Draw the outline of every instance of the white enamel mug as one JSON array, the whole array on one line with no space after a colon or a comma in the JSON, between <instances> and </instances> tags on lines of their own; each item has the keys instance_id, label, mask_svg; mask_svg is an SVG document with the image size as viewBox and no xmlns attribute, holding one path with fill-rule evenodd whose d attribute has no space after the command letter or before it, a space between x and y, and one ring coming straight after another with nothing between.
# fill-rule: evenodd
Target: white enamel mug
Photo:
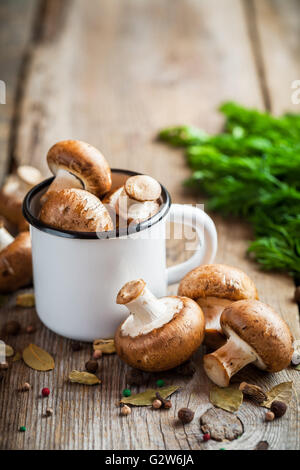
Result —
<instances>
[{"instance_id":1,"label":"white enamel mug","mask_svg":"<svg viewBox=\"0 0 300 470\"><path fill-rule=\"evenodd\" d=\"M159 212L150 219L129 230L122 229L117 232L93 233L73 232L53 229L41 222L38 218L40 207L40 198L54 178L50 178L32 189L24 199L23 212L30 225L32 244L34 286L37 312L41 320L48 328L61 335L76 340L91 341L97 338L109 338L113 337L118 324L127 317L126 308L116 304L116 296L121 287L128 281L139 278L143 278L153 293L159 297L166 295L167 285L179 282L185 274L196 266L213 262L217 248L217 235L214 223L209 216L200 209L189 205L172 204L168 191L162 186L161 206ZM199 243L195 252L187 261L167 269L166 264L166 223L171 222L188 224L196 229ZM125 183L127 178L138 173L121 170L112 170L114 189Z\"/></svg>"}]
</instances>

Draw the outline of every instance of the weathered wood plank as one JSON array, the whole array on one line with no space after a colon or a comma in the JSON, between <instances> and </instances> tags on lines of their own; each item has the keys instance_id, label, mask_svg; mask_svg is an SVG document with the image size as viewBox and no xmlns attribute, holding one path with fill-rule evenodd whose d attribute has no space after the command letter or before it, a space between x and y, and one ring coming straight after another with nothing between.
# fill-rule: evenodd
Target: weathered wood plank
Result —
<instances>
[{"instance_id":1,"label":"weathered wood plank","mask_svg":"<svg viewBox=\"0 0 300 470\"><path fill-rule=\"evenodd\" d=\"M75 0L66 6L58 28L54 27L58 15L57 0L50 0L46 4L40 30L33 45L20 110L20 118L14 155L19 163L32 163L47 173L45 155L50 145L62 138L78 138L88 141L102 149L112 165L149 173L161 180L169 189L175 202L203 202L183 192L181 182L188 174L182 154L155 142L154 138L159 128L178 123L192 123L213 132L220 127L221 121L215 110L220 101L233 98L249 105L263 107L262 90L253 57L253 45L249 40L243 5L240 0L214 1L181 0L141 2L137 0L102 1L90 0L88 9L83 0ZM57 364L54 371L43 374L30 370L21 362L14 363L1 385L2 398L0 402L0 448L55 449L101 448L106 449L202 449L206 448L253 449L259 440L267 440L273 449L300 448L299 438L297 400L293 400L287 415L278 422L266 425L263 421L263 410L248 403L243 404L239 413L245 427L245 434L237 441L220 445L213 442L202 444L198 418L209 407L208 398L209 382L202 370L200 351L196 356L197 372L191 381L166 374L166 382L182 384L183 390L172 399L173 407L169 412L154 411L144 408L134 409L130 418L121 418L115 404L126 385L126 366L116 357L103 357L100 372L102 386L90 388L67 383L66 378L72 368L82 369L90 354L90 345L75 353L71 352L69 341L55 335L41 325L33 311L15 310L13 295L8 306L0 311L0 326L8 319L19 319L24 326L35 320L39 330L31 337L23 334L10 340L11 345L21 349L30 342L35 342L53 354ZM218 261L244 268L256 281L262 299L273 305L290 323L297 334L297 307L290 301L293 290L291 279L262 273L245 256L249 229L238 222L225 222L217 217L220 242ZM268 388L283 380L293 380L299 389L299 374L293 371L267 375L250 368L240 376ZM179 408L188 405L196 411L195 420L188 426L178 426L176 418ZM172 244L169 251L170 262L180 261L189 254L179 252ZM20 394L16 390L23 381L29 381L34 389L28 394ZM46 401L38 397L42 386L49 386L52 393ZM42 418L47 405L54 409L53 418ZM24 434L18 433L18 427L25 424L29 431Z\"/></svg>"},{"instance_id":2,"label":"weathered wood plank","mask_svg":"<svg viewBox=\"0 0 300 470\"><path fill-rule=\"evenodd\" d=\"M0 80L4 81L6 85L6 104L0 104L0 186L3 181L6 172L11 163L10 159L11 155L10 135L12 130L11 126L15 118L15 106L16 96L19 90L19 83L18 78L24 63L26 53L26 49L31 36L33 21L35 15L37 0L29 0L26 2L19 0L3 0L0 5L0 16L1 20L0 37Z\"/></svg>"}]
</instances>

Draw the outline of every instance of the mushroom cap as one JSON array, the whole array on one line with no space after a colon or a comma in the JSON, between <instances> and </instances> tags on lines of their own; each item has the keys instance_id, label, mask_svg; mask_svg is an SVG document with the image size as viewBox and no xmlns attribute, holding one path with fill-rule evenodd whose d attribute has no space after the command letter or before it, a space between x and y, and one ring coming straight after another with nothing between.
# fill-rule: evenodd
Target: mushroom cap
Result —
<instances>
[{"instance_id":1,"label":"mushroom cap","mask_svg":"<svg viewBox=\"0 0 300 470\"><path fill-rule=\"evenodd\" d=\"M31 245L30 236L29 232L22 232L17 236L13 242L0 252L0 291L1 293L14 291L29 284L32 279L32 268Z\"/></svg>"},{"instance_id":2,"label":"mushroom cap","mask_svg":"<svg viewBox=\"0 0 300 470\"><path fill-rule=\"evenodd\" d=\"M209 297L216 297L229 299L235 301L245 299L258 299L257 290L252 280L241 270L235 267L219 264L212 264L208 265L203 265L196 268L189 272L181 281L178 290L178 295L186 296L195 299Z\"/></svg>"},{"instance_id":3,"label":"mushroom cap","mask_svg":"<svg viewBox=\"0 0 300 470\"><path fill-rule=\"evenodd\" d=\"M67 140L59 142L52 146L48 152L47 157L48 166L55 176L60 168L67 171L77 177L82 183L85 189L99 197L108 192L111 188L112 181L110 168L106 160L99 150L87 143L76 140Z\"/></svg>"},{"instance_id":4,"label":"mushroom cap","mask_svg":"<svg viewBox=\"0 0 300 470\"><path fill-rule=\"evenodd\" d=\"M64 230L88 232L106 231L113 230L113 224L110 216L107 210L100 200L94 195L85 190L77 189L65 189L58 191L54 191L50 193L48 199L42 207L40 214L40 220L51 227Z\"/></svg>"},{"instance_id":5,"label":"mushroom cap","mask_svg":"<svg viewBox=\"0 0 300 470\"><path fill-rule=\"evenodd\" d=\"M221 316L221 326L226 335L230 336L230 330L232 330L243 340L254 349L266 367L267 371L274 372L282 370L290 364L293 351L293 339L289 328L283 319L268 305L256 300L240 300L225 308Z\"/></svg>"},{"instance_id":6,"label":"mushroom cap","mask_svg":"<svg viewBox=\"0 0 300 470\"><path fill-rule=\"evenodd\" d=\"M146 334L140 334L133 338L130 336L124 336L122 332L122 326L124 322L119 325L115 335L115 345L117 353L123 361L131 366L146 371L162 371L171 369L183 363L196 351L203 341L205 324L203 312L196 302L186 297L179 298L183 303L183 308L177 313L173 317L170 321L159 328L154 329Z\"/></svg>"},{"instance_id":7,"label":"mushroom cap","mask_svg":"<svg viewBox=\"0 0 300 470\"><path fill-rule=\"evenodd\" d=\"M126 192L129 197L136 200L141 202L148 201L155 201L160 197L161 193L161 185L153 178L149 176L145 175L137 175L129 178L127 180L124 187Z\"/></svg>"}]
</instances>

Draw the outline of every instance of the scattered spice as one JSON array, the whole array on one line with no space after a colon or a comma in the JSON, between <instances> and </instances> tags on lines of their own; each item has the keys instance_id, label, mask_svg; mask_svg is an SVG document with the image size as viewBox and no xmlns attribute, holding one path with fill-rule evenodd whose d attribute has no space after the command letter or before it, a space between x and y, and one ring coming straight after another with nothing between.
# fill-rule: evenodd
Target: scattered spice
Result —
<instances>
[{"instance_id":1,"label":"scattered spice","mask_svg":"<svg viewBox=\"0 0 300 470\"><path fill-rule=\"evenodd\" d=\"M206 432L208 433L204 433L203 436L203 441L205 442L210 440L211 438L211 437L210 433Z\"/></svg>"},{"instance_id":2,"label":"scattered spice","mask_svg":"<svg viewBox=\"0 0 300 470\"><path fill-rule=\"evenodd\" d=\"M121 415L126 416L130 414L132 413L130 412L132 412L130 407L126 405L123 405L121 408Z\"/></svg>"},{"instance_id":3,"label":"scattered spice","mask_svg":"<svg viewBox=\"0 0 300 470\"><path fill-rule=\"evenodd\" d=\"M245 383L247 382L242 382L239 387L239 390L245 395L249 397L255 401L260 404L267 400L267 396L265 392L263 391L261 387L251 384Z\"/></svg>"},{"instance_id":4,"label":"scattered spice","mask_svg":"<svg viewBox=\"0 0 300 470\"><path fill-rule=\"evenodd\" d=\"M87 371L91 373L95 373L98 369L98 365L97 361L93 360L89 360L85 365Z\"/></svg>"},{"instance_id":5,"label":"scattered spice","mask_svg":"<svg viewBox=\"0 0 300 470\"><path fill-rule=\"evenodd\" d=\"M287 407L286 403L282 402L283 401L274 400L271 405L271 412L273 412L275 416L275 418L279 418L283 416L286 412L287 411Z\"/></svg>"},{"instance_id":6,"label":"scattered spice","mask_svg":"<svg viewBox=\"0 0 300 470\"><path fill-rule=\"evenodd\" d=\"M165 409L169 409L173 406L172 405L171 401L163 398L159 392L156 392L156 395L157 399L161 401L162 402L162 406L161 407Z\"/></svg>"},{"instance_id":7,"label":"scattered spice","mask_svg":"<svg viewBox=\"0 0 300 470\"><path fill-rule=\"evenodd\" d=\"M240 419L235 415L222 409L212 407L208 410L201 416L200 421L201 429L204 434L209 433L212 439L219 441L226 439L231 441L237 438L243 434L244 430L243 425Z\"/></svg>"},{"instance_id":8,"label":"scattered spice","mask_svg":"<svg viewBox=\"0 0 300 470\"><path fill-rule=\"evenodd\" d=\"M77 351L81 350L81 346L80 342L76 341L72 341L74 342L71 342L71 347L72 351L76 352Z\"/></svg>"},{"instance_id":9,"label":"scattered spice","mask_svg":"<svg viewBox=\"0 0 300 470\"><path fill-rule=\"evenodd\" d=\"M156 385L159 387L163 387L165 384L164 380L162 379L160 379L156 381Z\"/></svg>"},{"instance_id":10,"label":"scattered spice","mask_svg":"<svg viewBox=\"0 0 300 470\"><path fill-rule=\"evenodd\" d=\"M49 388L45 388L47 387L43 388L41 393L43 397L48 397L50 395L50 391Z\"/></svg>"},{"instance_id":11,"label":"scattered spice","mask_svg":"<svg viewBox=\"0 0 300 470\"><path fill-rule=\"evenodd\" d=\"M161 389L160 390L159 394L161 398L156 396L157 390L153 389L149 389L143 392L137 394L133 394L129 397L122 397L121 403L129 404L136 406L151 406L156 398L157 398L163 402L163 399L168 397L178 390L180 386L168 386Z\"/></svg>"},{"instance_id":12,"label":"scattered spice","mask_svg":"<svg viewBox=\"0 0 300 470\"><path fill-rule=\"evenodd\" d=\"M28 325L25 330L27 334L31 334L36 332L36 326L34 325Z\"/></svg>"},{"instance_id":13,"label":"scattered spice","mask_svg":"<svg viewBox=\"0 0 300 470\"><path fill-rule=\"evenodd\" d=\"M20 360L21 358L22 360L22 354L18 351L17 351L14 356L12 360L12 362L16 362Z\"/></svg>"},{"instance_id":14,"label":"scattered spice","mask_svg":"<svg viewBox=\"0 0 300 470\"><path fill-rule=\"evenodd\" d=\"M93 359L97 360L101 358L102 356L102 351L100 350L95 350L93 353Z\"/></svg>"},{"instance_id":15,"label":"scattered spice","mask_svg":"<svg viewBox=\"0 0 300 470\"><path fill-rule=\"evenodd\" d=\"M47 408L46 411L46 416L48 416L48 417L53 415L53 409L51 408Z\"/></svg>"},{"instance_id":16,"label":"scattered spice","mask_svg":"<svg viewBox=\"0 0 300 470\"><path fill-rule=\"evenodd\" d=\"M24 426L20 426L19 431L21 432L25 432L26 431L26 427Z\"/></svg>"},{"instance_id":17,"label":"scattered spice","mask_svg":"<svg viewBox=\"0 0 300 470\"><path fill-rule=\"evenodd\" d=\"M274 387L269 391L267 393L267 400L260 405L267 408L271 408L272 403L276 400L279 401L283 402L286 404L288 404L292 397L293 389L293 383L291 382L284 382Z\"/></svg>"},{"instance_id":18,"label":"scattered spice","mask_svg":"<svg viewBox=\"0 0 300 470\"><path fill-rule=\"evenodd\" d=\"M6 323L3 328L3 333L9 335L16 335L20 332L21 326L19 322L13 320Z\"/></svg>"},{"instance_id":19,"label":"scattered spice","mask_svg":"<svg viewBox=\"0 0 300 470\"><path fill-rule=\"evenodd\" d=\"M156 399L155 399L152 404L152 406L154 409L158 409L162 407L162 402L160 400Z\"/></svg>"},{"instance_id":20,"label":"scattered spice","mask_svg":"<svg viewBox=\"0 0 300 470\"><path fill-rule=\"evenodd\" d=\"M243 399L243 395L241 390L231 387L222 388L215 386L210 390L210 399L211 403L219 408L221 408L226 411L233 412L237 411L242 403Z\"/></svg>"},{"instance_id":21,"label":"scattered spice","mask_svg":"<svg viewBox=\"0 0 300 470\"><path fill-rule=\"evenodd\" d=\"M24 349L23 354L23 359L26 364L30 367L35 370L44 371L48 371L54 369L55 365L54 360L51 355L39 347L34 344L30 344L27 348Z\"/></svg>"},{"instance_id":22,"label":"scattered spice","mask_svg":"<svg viewBox=\"0 0 300 470\"><path fill-rule=\"evenodd\" d=\"M26 383L23 384L21 388L21 391L25 392L30 390L31 388L30 384L26 382Z\"/></svg>"},{"instance_id":23,"label":"scattered spice","mask_svg":"<svg viewBox=\"0 0 300 470\"><path fill-rule=\"evenodd\" d=\"M20 307L27 308L31 308L35 306L35 298L34 294L30 293L25 293L23 294L19 294L16 299L16 305Z\"/></svg>"},{"instance_id":24,"label":"scattered spice","mask_svg":"<svg viewBox=\"0 0 300 470\"><path fill-rule=\"evenodd\" d=\"M257 447L253 450L268 450L269 446L269 445L267 441L261 441L255 446Z\"/></svg>"},{"instance_id":25,"label":"scattered spice","mask_svg":"<svg viewBox=\"0 0 300 470\"><path fill-rule=\"evenodd\" d=\"M1 363L0 364L0 370L7 370L8 368L9 367L7 362L3 362Z\"/></svg>"},{"instance_id":26,"label":"scattered spice","mask_svg":"<svg viewBox=\"0 0 300 470\"><path fill-rule=\"evenodd\" d=\"M269 422L274 420L275 416L275 414L271 411L267 411L265 415L265 421Z\"/></svg>"},{"instance_id":27,"label":"scattered spice","mask_svg":"<svg viewBox=\"0 0 300 470\"><path fill-rule=\"evenodd\" d=\"M300 303L300 286L297 286L295 289L294 298L295 302Z\"/></svg>"},{"instance_id":28,"label":"scattered spice","mask_svg":"<svg viewBox=\"0 0 300 470\"><path fill-rule=\"evenodd\" d=\"M184 424L187 424L191 422L194 418L194 411L188 408L183 408L178 411L178 417L180 421Z\"/></svg>"},{"instance_id":29,"label":"scattered spice","mask_svg":"<svg viewBox=\"0 0 300 470\"><path fill-rule=\"evenodd\" d=\"M73 370L69 375L69 380L74 383L78 383L88 385L93 385L100 384L101 382L97 376L91 373L87 372L82 372L75 370Z\"/></svg>"},{"instance_id":30,"label":"scattered spice","mask_svg":"<svg viewBox=\"0 0 300 470\"><path fill-rule=\"evenodd\" d=\"M124 389L122 393L123 396L126 397L130 397L131 395L131 390L129 389Z\"/></svg>"},{"instance_id":31,"label":"scattered spice","mask_svg":"<svg viewBox=\"0 0 300 470\"><path fill-rule=\"evenodd\" d=\"M93 346L94 350L101 350L103 354L112 354L116 352L114 341L114 339L96 339L95 341L94 339Z\"/></svg>"}]
</instances>

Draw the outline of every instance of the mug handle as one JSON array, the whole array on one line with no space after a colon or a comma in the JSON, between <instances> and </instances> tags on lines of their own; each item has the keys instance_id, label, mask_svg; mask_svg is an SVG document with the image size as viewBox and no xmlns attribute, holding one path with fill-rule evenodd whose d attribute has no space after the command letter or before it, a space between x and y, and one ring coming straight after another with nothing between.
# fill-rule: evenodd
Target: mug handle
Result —
<instances>
[{"instance_id":1,"label":"mug handle","mask_svg":"<svg viewBox=\"0 0 300 470\"><path fill-rule=\"evenodd\" d=\"M213 262L215 258L217 250L217 233L215 225L211 218L202 210L196 207L190 205L176 204L172 204L168 216L169 222L179 223L191 226L196 230L199 242L196 249L195 253L186 261L167 269L168 284L173 284L178 282L192 269L202 264L209 264Z\"/></svg>"}]
</instances>

